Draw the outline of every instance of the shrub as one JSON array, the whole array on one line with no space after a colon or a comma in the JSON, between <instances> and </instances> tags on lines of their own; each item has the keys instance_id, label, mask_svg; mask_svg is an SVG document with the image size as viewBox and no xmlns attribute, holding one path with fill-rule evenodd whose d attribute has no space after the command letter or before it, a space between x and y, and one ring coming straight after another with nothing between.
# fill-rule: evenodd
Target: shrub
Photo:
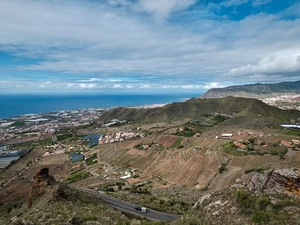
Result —
<instances>
[{"instance_id":1,"label":"shrub","mask_svg":"<svg viewBox=\"0 0 300 225\"><path fill-rule=\"evenodd\" d=\"M219 169L219 173L222 174L225 170L226 172L226 164L222 163L221 167Z\"/></svg>"},{"instance_id":2,"label":"shrub","mask_svg":"<svg viewBox=\"0 0 300 225\"><path fill-rule=\"evenodd\" d=\"M258 211L259 212L255 212L252 217L252 222L256 224L260 224L269 222L270 219L269 218L268 214L266 212Z\"/></svg>"},{"instance_id":3,"label":"shrub","mask_svg":"<svg viewBox=\"0 0 300 225\"><path fill-rule=\"evenodd\" d=\"M261 210L265 210L265 209L270 203L270 199L267 197L259 197L256 201L256 209Z\"/></svg>"}]
</instances>

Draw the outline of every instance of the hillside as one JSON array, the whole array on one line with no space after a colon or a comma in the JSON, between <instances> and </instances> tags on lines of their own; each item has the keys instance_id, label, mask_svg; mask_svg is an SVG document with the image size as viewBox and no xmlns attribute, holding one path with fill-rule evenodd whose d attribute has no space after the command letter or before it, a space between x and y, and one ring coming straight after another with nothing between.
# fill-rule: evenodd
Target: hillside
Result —
<instances>
[{"instance_id":1,"label":"hillside","mask_svg":"<svg viewBox=\"0 0 300 225\"><path fill-rule=\"evenodd\" d=\"M145 109L127 108L117 108L103 114L100 120L104 122L107 122L113 119L128 120L132 120L136 122L150 123L155 122L172 122L180 120L193 119L197 119L211 113L212 115L219 114L224 114L229 118L223 123L230 124L240 124L242 120L245 120L241 123L250 123L254 119L260 118L267 123L271 124L275 121L282 123L287 123L292 119L297 120L300 116L300 112L295 110L287 111L268 105L259 100L250 98L230 97L224 97L226 98L206 99L193 98L185 102L177 102L166 105L160 108Z\"/></svg>"},{"instance_id":2,"label":"hillside","mask_svg":"<svg viewBox=\"0 0 300 225\"><path fill-rule=\"evenodd\" d=\"M256 98L231 97L204 99L193 98L185 102L177 102L158 108L147 109L127 108L118 108L103 112L102 116L89 124L56 131L56 144L51 143L51 136L46 136L26 144L32 149L29 153L2 171L0 175L0 210L4 213L0 214L0 224L138 224L142 225L161 224L295 224L299 221L300 171L300 130L287 129L279 126L281 123L300 122L300 112L296 110L284 110L268 105ZM130 208L135 212L135 205L144 206L149 210L148 215L154 210L180 215L180 218L169 222L147 220L134 214L123 213L109 206L105 202L78 190L99 191L133 204ZM104 134L97 146L88 146L89 141L81 140L84 136L95 133ZM70 155L76 152L84 153L85 159L73 163L70 159ZM113 119L126 120L111 126L101 126ZM22 139L16 136L15 141Z\"/></svg>"},{"instance_id":3,"label":"hillside","mask_svg":"<svg viewBox=\"0 0 300 225\"><path fill-rule=\"evenodd\" d=\"M119 221L123 221L125 225L135 220L134 217L128 218L122 213L107 205L104 201L74 189L70 188L66 185L62 183L56 182L52 175L48 174L49 170L48 168L43 168L37 171L35 178L27 198L22 198L1 204L0 205L1 214L0 219L0 224L24 225L39 224L64 224L69 225L92 224L118 224Z\"/></svg>"},{"instance_id":4,"label":"hillside","mask_svg":"<svg viewBox=\"0 0 300 225\"><path fill-rule=\"evenodd\" d=\"M275 94L286 93L300 93L300 81L295 81L297 82L286 82L271 84L264 84L256 83L258 84L241 85L231 86L223 88L215 88L211 89L202 95L201 94L200 98L219 98L229 96L243 97L250 98L258 98L274 96Z\"/></svg>"}]
</instances>

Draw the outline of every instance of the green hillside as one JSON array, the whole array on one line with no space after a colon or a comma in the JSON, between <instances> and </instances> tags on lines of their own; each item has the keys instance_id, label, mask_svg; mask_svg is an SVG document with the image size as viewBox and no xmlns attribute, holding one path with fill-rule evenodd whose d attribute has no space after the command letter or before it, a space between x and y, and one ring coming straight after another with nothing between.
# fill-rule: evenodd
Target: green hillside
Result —
<instances>
[{"instance_id":1,"label":"green hillside","mask_svg":"<svg viewBox=\"0 0 300 225\"><path fill-rule=\"evenodd\" d=\"M195 119L201 117L206 114L224 114L231 118L225 121L226 123L235 124L251 122L251 120L258 118L263 118L272 124L275 122L282 123L287 123L292 119L297 120L300 116L300 112L295 110L287 111L266 104L259 100L250 98L230 97L224 97L226 98L204 99L193 98L185 102L176 102L160 108L145 109L127 108L117 108L106 113L99 119L102 121L108 121L112 119L132 120L139 122L170 122L183 119ZM246 121L241 121L244 117Z\"/></svg>"}]
</instances>

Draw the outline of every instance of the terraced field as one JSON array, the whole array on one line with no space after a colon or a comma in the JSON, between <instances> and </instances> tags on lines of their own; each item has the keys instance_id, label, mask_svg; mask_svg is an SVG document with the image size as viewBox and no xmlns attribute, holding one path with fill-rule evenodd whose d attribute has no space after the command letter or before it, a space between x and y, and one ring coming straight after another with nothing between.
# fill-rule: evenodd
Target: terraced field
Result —
<instances>
[{"instance_id":1,"label":"terraced field","mask_svg":"<svg viewBox=\"0 0 300 225\"><path fill-rule=\"evenodd\" d=\"M198 189L204 188L208 186L209 183L218 172L219 166L220 168L220 163L217 159L213 157L210 157L206 158L205 156L205 164L203 167L203 169L196 182L197 184L195 187Z\"/></svg>"},{"instance_id":2,"label":"terraced field","mask_svg":"<svg viewBox=\"0 0 300 225\"><path fill-rule=\"evenodd\" d=\"M224 189L224 187L228 187L232 184L234 183L235 179L242 175L242 168L240 167L229 167L227 171L226 172L222 174L218 174L211 184L209 188L209 190L217 191L220 190Z\"/></svg>"},{"instance_id":3,"label":"terraced field","mask_svg":"<svg viewBox=\"0 0 300 225\"><path fill-rule=\"evenodd\" d=\"M98 155L98 161L120 166L124 168L133 168L142 172L144 176L157 177L170 183L188 187L200 189L207 188L212 191L221 190L233 184L239 178L246 182L251 178L251 174L245 171L261 168L264 170L277 163L280 157L269 155L265 156L255 155L251 155L240 157L224 154L221 145L230 140L222 139L217 139L215 137L197 137L183 138L181 143L184 148L176 149L170 149L170 147L179 137L173 135L155 134L142 139L134 140L123 143L119 143L109 144L97 147ZM147 144L152 142L152 147L146 150L139 150L134 147L138 144ZM220 165L227 161L226 169L221 175L219 172ZM158 149L156 144L164 145L164 149ZM197 151L193 150L196 146L200 149Z\"/></svg>"},{"instance_id":4,"label":"terraced field","mask_svg":"<svg viewBox=\"0 0 300 225\"><path fill-rule=\"evenodd\" d=\"M178 136L177 136L166 135L162 137L157 143L157 144L161 144L162 145L166 148L168 148L174 144L179 138Z\"/></svg>"}]
</instances>

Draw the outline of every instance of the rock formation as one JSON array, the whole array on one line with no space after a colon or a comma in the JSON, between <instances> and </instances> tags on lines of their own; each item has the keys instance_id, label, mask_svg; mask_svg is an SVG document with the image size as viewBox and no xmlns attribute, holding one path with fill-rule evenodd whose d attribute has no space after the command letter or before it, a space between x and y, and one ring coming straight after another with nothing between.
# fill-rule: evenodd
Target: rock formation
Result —
<instances>
[{"instance_id":1,"label":"rock formation","mask_svg":"<svg viewBox=\"0 0 300 225\"><path fill-rule=\"evenodd\" d=\"M29 209L32 205L34 200L35 199L40 196L47 193L49 198L55 198L63 195L63 190L60 184L57 183L52 175L49 175L49 168L41 168L37 173L35 177L34 184L33 184L28 197L28 205Z\"/></svg>"},{"instance_id":2,"label":"rock formation","mask_svg":"<svg viewBox=\"0 0 300 225\"><path fill-rule=\"evenodd\" d=\"M257 174L253 176L249 184L248 185L248 189L251 191L268 191L278 193L286 193L293 194L299 196L300 196L300 173L299 169L294 168L290 168L288 169L278 169L266 171L264 174Z\"/></svg>"}]
</instances>

